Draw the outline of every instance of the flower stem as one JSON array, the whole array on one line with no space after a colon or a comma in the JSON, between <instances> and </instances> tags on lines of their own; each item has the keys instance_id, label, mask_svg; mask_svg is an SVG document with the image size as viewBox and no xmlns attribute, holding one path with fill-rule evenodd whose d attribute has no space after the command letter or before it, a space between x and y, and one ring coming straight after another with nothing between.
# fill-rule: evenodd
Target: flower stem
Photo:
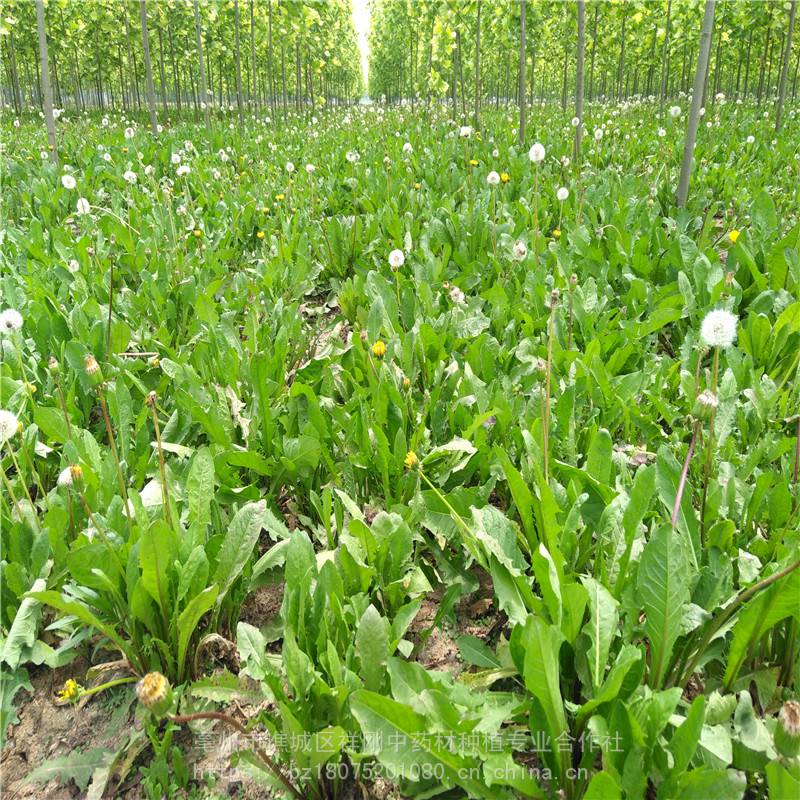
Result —
<instances>
[{"instance_id":1,"label":"flower stem","mask_svg":"<svg viewBox=\"0 0 800 800\"><path fill-rule=\"evenodd\" d=\"M680 477L671 518L671 524L674 531L676 527L682 499L684 492L690 464L691 459L693 455L700 426L700 421L694 423L692 435L689 447Z\"/></svg>"},{"instance_id":2,"label":"flower stem","mask_svg":"<svg viewBox=\"0 0 800 800\"><path fill-rule=\"evenodd\" d=\"M121 464L106 403L102 389L102 385L97 387L97 392L106 428L109 441L116 467L118 481L124 504L129 536L132 536L132 523L127 492L122 472Z\"/></svg>"},{"instance_id":3,"label":"flower stem","mask_svg":"<svg viewBox=\"0 0 800 800\"><path fill-rule=\"evenodd\" d=\"M156 402L156 392L151 392L148 396L147 403L150 407L152 415L155 431L159 462L161 482L162 500L165 518L170 527L173 527L171 515L165 463L160 433L160 428L157 415Z\"/></svg>"},{"instance_id":4,"label":"flower stem","mask_svg":"<svg viewBox=\"0 0 800 800\"><path fill-rule=\"evenodd\" d=\"M700 538L701 552L705 544L705 514L713 451L714 430L716 413L716 409L712 408L709 423L708 437L706 445L706 457L704 466L703 481L703 490L700 515ZM717 346L714 351L712 370L712 391L715 395L717 392L719 357L719 349Z\"/></svg>"}]
</instances>

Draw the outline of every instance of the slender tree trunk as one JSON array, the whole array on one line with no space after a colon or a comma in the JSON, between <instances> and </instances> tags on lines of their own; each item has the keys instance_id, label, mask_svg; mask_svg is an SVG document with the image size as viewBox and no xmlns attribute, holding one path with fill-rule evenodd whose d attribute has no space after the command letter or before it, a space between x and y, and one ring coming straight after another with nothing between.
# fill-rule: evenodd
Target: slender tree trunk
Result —
<instances>
[{"instance_id":1,"label":"slender tree trunk","mask_svg":"<svg viewBox=\"0 0 800 800\"><path fill-rule=\"evenodd\" d=\"M170 56L173 75L173 81L176 100L176 113L180 117L182 104L181 101L180 82L176 62L171 20L169 20L167 29L168 33L168 39L170 50Z\"/></svg>"},{"instance_id":2,"label":"slender tree trunk","mask_svg":"<svg viewBox=\"0 0 800 800\"><path fill-rule=\"evenodd\" d=\"M302 95L301 76L301 64L300 43L298 40L295 47L295 89L296 95L295 99L297 112L301 112Z\"/></svg>"},{"instance_id":3,"label":"slender tree trunk","mask_svg":"<svg viewBox=\"0 0 800 800\"><path fill-rule=\"evenodd\" d=\"M749 83L751 56L751 50L753 35L753 30L751 26L749 33L748 44L745 65L744 92L745 97L747 97L749 88Z\"/></svg>"},{"instance_id":4,"label":"slender tree trunk","mask_svg":"<svg viewBox=\"0 0 800 800\"><path fill-rule=\"evenodd\" d=\"M478 0L477 5L476 42L475 55L475 87L474 110L474 119L473 123L476 129L479 127L480 95L480 46L481 24L481 0ZM524 87L524 75L520 83L521 87ZM520 105L524 105L523 101Z\"/></svg>"},{"instance_id":5,"label":"slender tree trunk","mask_svg":"<svg viewBox=\"0 0 800 800\"><path fill-rule=\"evenodd\" d=\"M56 166L59 164L55 128L55 121L53 111L53 101L49 70L48 49L45 25L45 16L43 0L36 0L36 8L39 52L41 67L41 77L44 105L44 112L49 144L49 153L51 162Z\"/></svg>"},{"instance_id":6,"label":"slender tree trunk","mask_svg":"<svg viewBox=\"0 0 800 800\"><path fill-rule=\"evenodd\" d=\"M685 206L688 195L689 185L694 157L694 151L702 101L703 87L707 70L714 22L714 16L716 0L706 0L697 61L692 102L688 120L686 137L677 196L677 204L680 208Z\"/></svg>"},{"instance_id":7,"label":"slender tree trunk","mask_svg":"<svg viewBox=\"0 0 800 800\"><path fill-rule=\"evenodd\" d=\"M525 142L526 108L525 98L526 94L525 88L526 68L526 12L527 0L520 0L520 34L519 57L519 118L518 141L520 147L523 147Z\"/></svg>"},{"instance_id":8,"label":"slender tree trunk","mask_svg":"<svg viewBox=\"0 0 800 800\"><path fill-rule=\"evenodd\" d=\"M250 104L252 113L257 112L257 74L256 59L255 36L254 11L254 0L250 0L249 10L250 14L250 38L251 60L252 82L252 91Z\"/></svg>"},{"instance_id":9,"label":"slender tree trunk","mask_svg":"<svg viewBox=\"0 0 800 800\"><path fill-rule=\"evenodd\" d=\"M622 99L625 61L625 35L626 21L627 17L623 15L620 38L620 52L618 78L617 100Z\"/></svg>"},{"instance_id":10,"label":"slender tree trunk","mask_svg":"<svg viewBox=\"0 0 800 800\"><path fill-rule=\"evenodd\" d=\"M15 108L18 114L22 112L23 98L20 89L18 73L16 61L15 49L13 39L10 34L9 50L10 54L10 63L12 86L12 90Z\"/></svg>"},{"instance_id":11,"label":"slender tree trunk","mask_svg":"<svg viewBox=\"0 0 800 800\"><path fill-rule=\"evenodd\" d=\"M160 25L157 29L158 33L159 49L159 75L162 104L165 114L168 110L167 91L166 81L163 42L163 33Z\"/></svg>"},{"instance_id":12,"label":"slender tree trunk","mask_svg":"<svg viewBox=\"0 0 800 800\"><path fill-rule=\"evenodd\" d=\"M764 86L766 67L766 63L769 56L770 49L771 27L772 8L770 6L770 10L767 23L767 32L764 51L761 59L759 81L757 93L757 102L759 106L761 105L762 95Z\"/></svg>"},{"instance_id":13,"label":"slender tree trunk","mask_svg":"<svg viewBox=\"0 0 800 800\"><path fill-rule=\"evenodd\" d=\"M580 164L581 156L581 143L583 123L584 79L585 29L585 0L577 0L577 45L576 68L576 90L575 113L579 123L575 126L574 153L575 164Z\"/></svg>"},{"instance_id":14,"label":"slender tree trunk","mask_svg":"<svg viewBox=\"0 0 800 800\"><path fill-rule=\"evenodd\" d=\"M797 0L792 0L790 8L785 50L785 55L783 62L779 83L778 100L777 99L775 129L776 135L780 129L782 121L782 114L786 91L786 87L792 44L793 33L795 24L797 5Z\"/></svg>"},{"instance_id":15,"label":"slender tree trunk","mask_svg":"<svg viewBox=\"0 0 800 800\"><path fill-rule=\"evenodd\" d=\"M198 0L194 0L194 16L196 47L197 51L199 79L200 83L201 106L203 109L206 129L210 130L211 125L210 120L210 113L208 105L208 97L206 83L206 78L204 66L200 16Z\"/></svg>"},{"instance_id":16,"label":"slender tree trunk","mask_svg":"<svg viewBox=\"0 0 800 800\"><path fill-rule=\"evenodd\" d=\"M594 82L595 60L597 41L597 34L599 7L599 3L595 3L595 10L593 22L592 41L592 49L590 63L589 88L589 101L592 101L594 94Z\"/></svg>"},{"instance_id":17,"label":"slender tree trunk","mask_svg":"<svg viewBox=\"0 0 800 800\"><path fill-rule=\"evenodd\" d=\"M234 0L235 39L235 59L236 81L237 104L240 133L243 133L244 123L243 118L242 97L241 62L240 39L240 27L239 0Z\"/></svg>"},{"instance_id":18,"label":"slender tree trunk","mask_svg":"<svg viewBox=\"0 0 800 800\"><path fill-rule=\"evenodd\" d=\"M567 86L568 64L568 57L569 53L568 46L565 46L564 52L563 67L562 82L561 103L562 111L566 110L567 100Z\"/></svg>"},{"instance_id":19,"label":"slender tree trunk","mask_svg":"<svg viewBox=\"0 0 800 800\"><path fill-rule=\"evenodd\" d=\"M272 0L268 0L268 67L269 97L271 110L273 117L275 114L275 91L273 49L272 24Z\"/></svg>"},{"instance_id":20,"label":"slender tree trunk","mask_svg":"<svg viewBox=\"0 0 800 800\"><path fill-rule=\"evenodd\" d=\"M792 90L792 102L795 102L798 80L798 73L800 70L800 48L795 61L795 66L793 79Z\"/></svg>"},{"instance_id":21,"label":"slender tree trunk","mask_svg":"<svg viewBox=\"0 0 800 800\"><path fill-rule=\"evenodd\" d=\"M671 10L672 0L668 0L666 22L664 42L662 48L661 75L660 102L660 107L663 108L667 93L668 77L668 52L670 36L670 32Z\"/></svg>"},{"instance_id":22,"label":"slender tree trunk","mask_svg":"<svg viewBox=\"0 0 800 800\"><path fill-rule=\"evenodd\" d=\"M282 93L283 115L285 121L288 113L287 104L288 101L287 96L286 73L285 64L285 45L282 37L281 44L281 66L282 88Z\"/></svg>"},{"instance_id":23,"label":"slender tree trunk","mask_svg":"<svg viewBox=\"0 0 800 800\"><path fill-rule=\"evenodd\" d=\"M432 62L433 46L433 38L435 27L435 22L436 18L434 14L431 24L431 31L429 39L429 46L426 71L425 76L425 85L427 86L426 95L426 112L429 111L431 98L431 89L430 74Z\"/></svg>"},{"instance_id":24,"label":"slender tree trunk","mask_svg":"<svg viewBox=\"0 0 800 800\"><path fill-rule=\"evenodd\" d=\"M152 67L149 42L149 34L147 24L147 19L146 0L140 0L140 14L142 33L142 39L146 81L147 97L148 107L152 132L155 137L158 133L158 125L156 113L154 83L153 85Z\"/></svg>"}]
</instances>

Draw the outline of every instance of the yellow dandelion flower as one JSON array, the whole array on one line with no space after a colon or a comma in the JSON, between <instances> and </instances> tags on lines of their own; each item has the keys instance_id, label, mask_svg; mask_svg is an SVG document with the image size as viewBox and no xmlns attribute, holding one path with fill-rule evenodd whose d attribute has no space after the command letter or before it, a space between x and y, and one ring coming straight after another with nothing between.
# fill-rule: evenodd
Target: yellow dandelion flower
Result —
<instances>
[{"instance_id":1,"label":"yellow dandelion flower","mask_svg":"<svg viewBox=\"0 0 800 800\"><path fill-rule=\"evenodd\" d=\"M265 206L262 209L262 213L265 214L269 214L270 212L270 211L269 207Z\"/></svg>"},{"instance_id":2,"label":"yellow dandelion flower","mask_svg":"<svg viewBox=\"0 0 800 800\"><path fill-rule=\"evenodd\" d=\"M476 159L470 159L469 164L474 167L474 166L478 166L478 162L479 163Z\"/></svg>"},{"instance_id":3,"label":"yellow dandelion flower","mask_svg":"<svg viewBox=\"0 0 800 800\"><path fill-rule=\"evenodd\" d=\"M419 464L419 460L417 456L414 451L409 451L406 455L404 461L404 465L406 469L413 469Z\"/></svg>"},{"instance_id":4,"label":"yellow dandelion flower","mask_svg":"<svg viewBox=\"0 0 800 800\"><path fill-rule=\"evenodd\" d=\"M561 230L557 228L553 230L553 237L557 239L558 238L560 238L561 234Z\"/></svg>"},{"instance_id":5,"label":"yellow dandelion flower","mask_svg":"<svg viewBox=\"0 0 800 800\"><path fill-rule=\"evenodd\" d=\"M731 243L735 244L740 236L740 230L734 229L729 232L728 237Z\"/></svg>"},{"instance_id":6,"label":"yellow dandelion flower","mask_svg":"<svg viewBox=\"0 0 800 800\"><path fill-rule=\"evenodd\" d=\"M265 233L263 230L259 230L256 235L259 240L263 240L265 237Z\"/></svg>"},{"instance_id":7,"label":"yellow dandelion flower","mask_svg":"<svg viewBox=\"0 0 800 800\"><path fill-rule=\"evenodd\" d=\"M68 702L76 700L80 696L81 688L79 684L73 679L67 679L65 682L61 690L58 691L57 696L60 701Z\"/></svg>"},{"instance_id":8,"label":"yellow dandelion flower","mask_svg":"<svg viewBox=\"0 0 800 800\"><path fill-rule=\"evenodd\" d=\"M506 172L502 172L500 176L502 183L508 183L510 180L510 175Z\"/></svg>"},{"instance_id":9,"label":"yellow dandelion flower","mask_svg":"<svg viewBox=\"0 0 800 800\"><path fill-rule=\"evenodd\" d=\"M413 185L416 190L420 190L421 188L421 183L417 182Z\"/></svg>"},{"instance_id":10,"label":"yellow dandelion flower","mask_svg":"<svg viewBox=\"0 0 800 800\"><path fill-rule=\"evenodd\" d=\"M193 234L195 238L201 238L202 236L202 230L200 229L194 229Z\"/></svg>"},{"instance_id":11,"label":"yellow dandelion flower","mask_svg":"<svg viewBox=\"0 0 800 800\"><path fill-rule=\"evenodd\" d=\"M275 196L275 200L278 202L282 201L285 199L285 195L281 193L282 194L278 194Z\"/></svg>"},{"instance_id":12,"label":"yellow dandelion flower","mask_svg":"<svg viewBox=\"0 0 800 800\"><path fill-rule=\"evenodd\" d=\"M411 387L411 382L409 378L404 376L403 381L403 388L407 389Z\"/></svg>"},{"instance_id":13,"label":"yellow dandelion flower","mask_svg":"<svg viewBox=\"0 0 800 800\"><path fill-rule=\"evenodd\" d=\"M378 358L383 358L386 353L386 345L382 340L378 340L373 344L371 349L374 356Z\"/></svg>"}]
</instances>

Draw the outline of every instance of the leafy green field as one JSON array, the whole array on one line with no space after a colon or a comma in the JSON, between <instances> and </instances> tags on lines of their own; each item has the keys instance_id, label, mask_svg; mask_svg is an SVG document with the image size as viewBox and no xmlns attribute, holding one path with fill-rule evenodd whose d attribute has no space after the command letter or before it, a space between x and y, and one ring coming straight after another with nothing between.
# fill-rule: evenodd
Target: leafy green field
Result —
<instances>
[{"instance_id":1,"label":"leafy green field","mask_svg":"<svg viewBox=\"0 0 800 800\"><path fill-rule=\"evenodd\" d=\"M191 717L221 711L257 736L239 739L234 760L255 797L259 783L286 797L673 798L794 797L800 782L793 715L798 679L800 360L800 118L791 110L779 135L754 105L719 102L703 119L687 208L673 204L687 109L635 102L587 106L583 164L574 164L571 116L552 104L528 111L529 145L519 148L512 114L485 108L479 133L451 120L449 108L351 107L273 122L218 118L211 129L166 120L159 138L118 114L66 115L59 123L60 169L47 162L45 131L36 119L3 124L2 337L2 732L45 690L37 679L55 669L65 684L53 713L77 720L102 702L114 708L127 731L109 748L101 730L29 767L43 797L61 781L120 797L136 781L146 796L215 796L214 779L192 772L198 736L221 736L227 722ZM271 614L252 613L264 597L276 598ZM527 147L544 145L544 161L533 163Z\"/></svg>"}]
</instances>

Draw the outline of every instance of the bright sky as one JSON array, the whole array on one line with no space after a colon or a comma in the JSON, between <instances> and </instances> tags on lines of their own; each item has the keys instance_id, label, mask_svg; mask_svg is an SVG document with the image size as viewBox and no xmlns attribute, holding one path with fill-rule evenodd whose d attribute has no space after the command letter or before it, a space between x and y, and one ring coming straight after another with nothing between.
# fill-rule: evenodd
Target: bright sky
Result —
<instances>
[{"instance_id":1,"label":"bright sky","mask_svg":"<svg viewBox=\"0 0 800 800\"><path fill-rule=\"evenodd\" d=\"M353 17L355 29L357 34L358 44L361 56L361 63L364 80L366 87L368 76L368 35L370 24L370 17L369 0L352 0Z\"/></svg>"}]
</instances>

